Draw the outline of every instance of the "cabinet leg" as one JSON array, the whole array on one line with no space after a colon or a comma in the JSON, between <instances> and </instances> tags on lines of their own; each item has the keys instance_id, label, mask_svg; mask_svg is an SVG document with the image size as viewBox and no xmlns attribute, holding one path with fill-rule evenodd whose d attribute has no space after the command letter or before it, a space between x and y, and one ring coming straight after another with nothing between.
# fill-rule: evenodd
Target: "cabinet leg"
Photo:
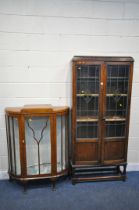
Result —
<instances>
[{"instance_id":1,"label":"cabinet leg","mask_svg":"<svg viewBox=\"0 0 139 210\"><path fill-rule=\"evenodd\" d=\"M27 191L27 181L23 181L23 192L26 193Z\"/></svg>"},{"instance_id":2,"label":"cabinet leg","mask_svg":"<svg viewBox=\"0 0 139 210\"><path fill-rule=\"evenodd\" d=\"M123 165L123 181L126 181L126 171L127 165L125 165L127 164Z\"/></svg>"},{"instance_id":3,"label":"cabinet leg","mask_svg":"<svg viewBox=\"0 0 139 210\"><path fill-rule=\"evenodd\" d=\"M56 191L56 179L52 179L51 182L52 180L52 191Z\"/></svg>"},{"instance_id":4,"label":"cabinet leg","mask_svg":"<svg viewBox=\"0 0 139 210\"><path fill-rule=\"evenodd\" d=\"M13 179L11 175L9 175L9 182L13 182Z\"/></svg>"},{"instance_id":5,"label":"cabinet leg","mask_svg":"<svg viewBox=\"0 0 139 210\"><path fill-rule=\"evenodd\" d=\"M117 168L117 172L119 175L120 171L120 166L118 164Z\"/></svg>"},{"instance_id":6,"label":"cabinet leg","mask_svg":"<svg viewBox=\"0 0 139 210\"><path fill-rule=\"evenodd\" d=\"M72 185L75 185L76 184L75 181L72 180Z\"/></svg>"},{"instance_id":7,"label":"cabinet leg","mask_svg":"<svg viewBox=\"0 0 139 210\"><path fill-rule=\"evenodd\" d=\"M123 168L123 174L126 175L126 169L127 165L124 165Z\"/></svg>"},{"instance_id":8,"label":"cabinet leg","mask_svg":"<svg viewBox=\"0 0 139 210\"><path fill-rule=\"evenodd\" d=\"M72 169L73 168L69 167L68 176L70 180L72 176Z\"/></svg>"}]
</instances>

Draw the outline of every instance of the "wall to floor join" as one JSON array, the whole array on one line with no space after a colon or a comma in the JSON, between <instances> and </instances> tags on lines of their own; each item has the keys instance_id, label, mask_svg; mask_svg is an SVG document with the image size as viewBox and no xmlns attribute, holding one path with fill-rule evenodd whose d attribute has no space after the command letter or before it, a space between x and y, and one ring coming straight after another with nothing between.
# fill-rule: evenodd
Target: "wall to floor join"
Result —
<instances>
[{"instance_id":1,"label":"wall to floor join","mask_svg":"<svg viewBox=\"0 0 139 210\"><path fill-rule=\"evenodd\" d=\"M74 55L131 56L135 59L132 96L129 141L128 156L129 170L139 170L139 114L138 110L139 104L139 25L139 1L137 0L71 0L38 0L6 0L4 1L0 0L0 171L4 173L7 171L7 156L6 133L4 115L4 108L11 106L22 106L26 104L42 103L56 105L67 105L71 106L71 60Z\"/></svg>"}]
</instances>

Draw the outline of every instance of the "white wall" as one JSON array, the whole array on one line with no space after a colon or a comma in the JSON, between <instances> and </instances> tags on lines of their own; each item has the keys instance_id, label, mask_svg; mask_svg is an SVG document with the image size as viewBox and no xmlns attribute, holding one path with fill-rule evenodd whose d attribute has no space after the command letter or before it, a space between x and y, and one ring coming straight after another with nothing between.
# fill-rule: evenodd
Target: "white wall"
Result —
<instances>
[{"instance_id":1,"label":"white wall","mask_svg":"<svg viewBox=\"0 0 139 210\"><path fill-rule=\"evenodd\" d=\"M139 104L139 25L139 0L50 0L0 0L0 171L7 170L7 156L4 112L4 108L8 106L21 106L30 103L51 103L54 105L71 105L71 60L74 55L107 55L111 56L116 55L131 56L135 59L133 87L129 146L129 150L128 157L129 163L139 163L139 114L138 110Z\"/></svg>"}]
</instances>

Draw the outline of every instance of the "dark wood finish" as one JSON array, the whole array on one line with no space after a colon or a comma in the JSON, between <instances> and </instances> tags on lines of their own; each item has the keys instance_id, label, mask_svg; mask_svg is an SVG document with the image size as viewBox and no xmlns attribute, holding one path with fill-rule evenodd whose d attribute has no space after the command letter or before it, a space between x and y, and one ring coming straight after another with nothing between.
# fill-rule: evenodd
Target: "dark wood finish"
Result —
<instances>
[{"instance_id":1,"label":"dark wood finish","mask_svg":"<svg viewBox=\"0 0 139 210\"><path fill-rule=\"evenodd\" d=\"M73 60L72 69L73 67L72 76L72 105L73 103L72 108L72 143L71 148L72 146L71 150L72 156L72 162L75 163L75 151L74 147L75 143L76 131L76 96L75 98L76 94L76 68L75 63Z\"/></svg>"},{"instance_id":2,"label":"dark wood finish","mask_svg":"<svg viewBox=\"0 0 139 210\"><path fill-rule=\"evenodd\" d=\"M24 122L25 124L24 118L25 117L21 115L21 116L18 121L19 123L19 138L20 144L19 142L20 148L20 156L21 172L21 176L25 177L27 176L26 161L26 154L25 139L25 127Z\"/></svg>"},{"instance_id":3,"label":"dark wood finish","mask_svg":"<svg viewBox=\"0 0 139 210\"><path fill-rule=\"evenodd\" d=\"M95 62L99 61L103 63L104 62L132 62L135 60L131 57L117 56L113 57L109 56L74 56L72 60L81 64L84 64L89 61L92 63L92 61Z\"/></svg>"},{"instance_id":4,"label":"dark wood finish","mask_svg":"<svg viewBox=\"0 0 139 210\"><path fill-rule=\"evenodd\" d=\"M109 141L108 142L106 141L104 145L104 162L108 160L115 160L124 159L124 149L125 145L124 141L117 141L113 142Z\"/></svg>"},{"instance_id":5,"label":"dark wood finish","mask_svg":"<svg viewBox=\"0 0 139 210\"><path fill-rule=\"evenodd\" d=\"M98 154L99 156L98 149L98 144L96 143L90 143L86 142L88 143L76 143L76 155L75 153L76 157L76 161L78 162L79 161L97 161L98 159ZM86 149L87 153L84 152Z\"/></svg>"},{"instance_id":6,"label":"dark wood finish","mask_svg":"<svg viewBox=\"0 0 139 210\"><path fill-rule=\"evenodd\" d=\"M7 138L9 167L8 171L10 180L17 180L21 181L25 190L27 184L29 180L48 179L52 180L53 187L55 187L55 183L58 178L62 176L64 176L68 174L68 170L69 165L65 155L65 161L66 163L64 167L59 171L57 169L57 117L60 116L60 117L65 116L65 122L69 119L68 118L69 108L65 106L61 107L54 107L50 105L26 105L23 107L10 107L5 109L6 128L7 134ZM49 119L50 127L50 148L51 158L50 156L51 162L51 171L50 173L46 171L46 172L41 173L40 142L35 142L38 147L37 151L38 157L38 170L37 174L29 174L27 170L27 150L28 144L27 146L26 132L26 128L25 124L27 119L33 118L34 117L45 117ZM19 155L21 172L17 174L17 166L15 152L15 136L14 119L17 119L19 132ZM62 143L65 139L65 153L68 157L68 125L66 122L65 125L65 136L62 137ZM31 131L34 136L30 137L32 138L36 138L33 127ZM14 148L12 148L11 143L11 138L13 138L14 142ZM10 127L10 117L12 120L12 128L11 129ZM39 138L43 138L43 130L40 132L42 136ZM12 159L12 154L14 151L14 162ZM13 135L12 137L11 135L11 131L9 130L12 129ZM16 170L13 171L13 166ZM64 123L62 120L62 124ZM46 125L47 127L47 123L46 121ZM63 146L62 144L62 148L63 150ZM42 128L45 129L45 127ZM34 159L36 158L35 156Z\"/></svg>"},{"instance_id":7,"label":"dark wood finish","mask_svg":"<svg viewBox=\"0 0 139 210\"><path fill-rule=\"evenodd\" d=\"M12 156L11 158L11 152L10 147L11 149L10 142L10 138L9 134L10 136L9 131L9 123L8 116L5 115L6 130L7 138L7 144L8 158L8 175L10 172L12 167L11 164L11 160Z\"/></svg>"},{"instance_id":8,"label":"dark wood finish","mask_svg":"<svg viewBox=\"0 0 139 210\"><path fill-rule=\"evenodd\" d=\"M132 57L121 57L87 56L75 56L72 61L72 147L72 156L71 160L72 176L72 182L105 180L125 180L126 176L127 156L130 111L131 91L132 87L133 65L134 61ZM90 105L87 104L88 110L85 110L84 105L81 98L86 97L86 103L91 103L89 101L91 97L98 97L98 104L99 110L97 116L92 116L88 114ZM91 71L94 71L92 66L98 65L100 69L99 74L101 75L95 81L96 73L94 78L95 82L99 82L99 92L92 92L90 81L93 80L93 76L89 76ZM89 122L95 122L98 127L98 138L90 136L96 131L91 131L92 128L87 127ZM87 92L83 89L80 93L77 85L81 86L84 82L85 80L87 84ZM114 174L103 175L103 173L111 168L111 166L115 167ZM80 125L79 123L86 123L84 126L80 128L80 136L76 135L77 130ZM97 176L93 174L94 166L97 174L100 166L101 168L102 174ZM84 132L89 132L88 129L92 132L89 137L82 133ZM80 76L84 74L89 74L85 76ZM81 173L77 172L80 168ZM78 110L79 104L81 110ZM80 98L77 102L77 97ZM90 170L88 175L87 170Z\"/></svg>"},{"instance_id":9,"label":"dark wood finish","mask_svg":"<svg viewBox=\"0 0 139 210\"><path fill-rule=\"evenodd\" d=\"M130 66L130 71L129 84L129 88L128 95L129 93L128 102L128 113L127 118L126 133L126 141L127 141L125 145L125 159L127 162L127 157L128 143L129 128L130 114L130 104L131 98L132 86L133 72L133 63L131 63ZM125 171L126 173L126 169L125 167Z\"/></svg>"}]
</instances>

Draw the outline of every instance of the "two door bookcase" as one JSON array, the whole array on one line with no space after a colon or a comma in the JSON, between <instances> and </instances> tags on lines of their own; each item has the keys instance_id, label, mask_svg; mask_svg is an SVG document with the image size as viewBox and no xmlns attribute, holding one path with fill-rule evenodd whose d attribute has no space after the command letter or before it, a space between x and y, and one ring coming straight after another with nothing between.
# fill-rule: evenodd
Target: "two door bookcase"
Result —
<instances>
[{"instance_id":1,"label":"two door bookcase","mask_svg":"<svg viewBox=\"0 0 139 210\"><path fill-rule=\"evenodd\" d=\"M72 156L71 160L72 178L73 183L78 182L86 181L109 180L125 180L126 178L127 155L129 127L130 105L131 91L132 83L133 61L133 57L98 57L74 56L72 64L73 69L72 94Z\"/></svg>"},{"instance_id":2,"label":"two door bookcase","mask_svg":"<svg viewBox=\"0 0 139 210\"><path fill-rule=\"evenodd\" d=\"M52 181L54 187L56 179L61 176L68 174L68 114L69 110L68 107L54 107L50 105L27 105L23 107L13 107L5 109L6 115L7 140L8 146L8 151L9 169L8 171L10 180L14 179L22 182L25 186L29 180L48 179Z\"/></svg>"}]
</instances>

